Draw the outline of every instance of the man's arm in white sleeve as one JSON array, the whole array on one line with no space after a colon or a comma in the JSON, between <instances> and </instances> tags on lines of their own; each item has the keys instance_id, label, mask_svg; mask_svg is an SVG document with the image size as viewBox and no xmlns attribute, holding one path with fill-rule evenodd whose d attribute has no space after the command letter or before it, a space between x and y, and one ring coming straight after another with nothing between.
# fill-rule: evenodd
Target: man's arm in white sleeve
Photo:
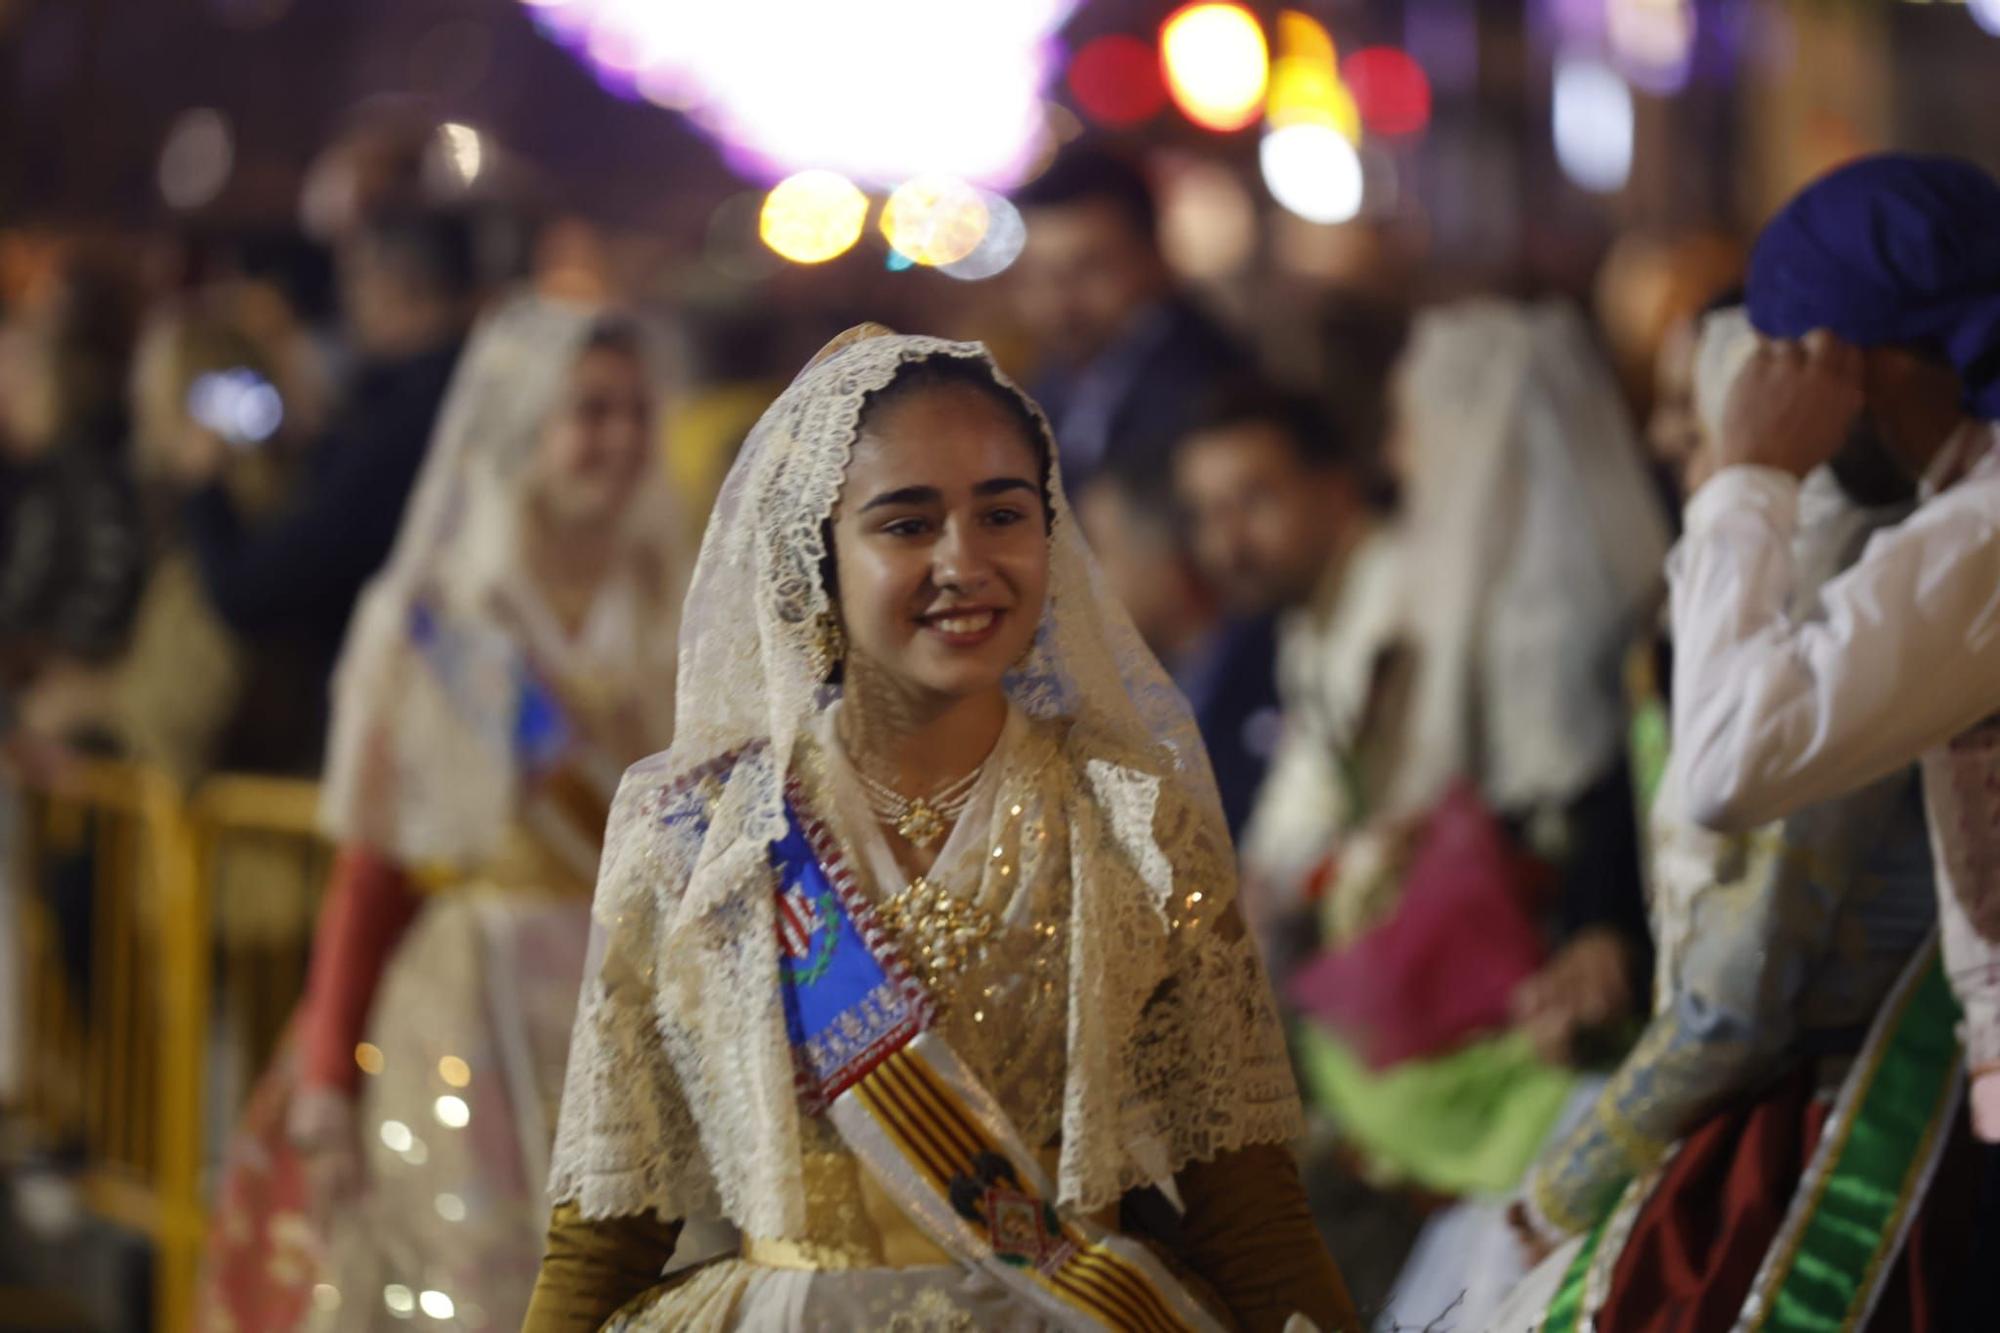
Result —
<instances>
[{"instance_id":1,"label":"man's arm in white sleeve","mask_svg":"<svg viewBox=\"0 0 2000 1333\"><path fill-rule=\"evenodd\" d=\"M1990 474L1953 489L1871 543L1861 562L1822 590L1823 619L1799 623L1788 614L1798 484L1782 471L1734 466L1713 477L1688 506L1686 535L1670 561L1675 660L1673 741L1687 808L1698 822L1728 830L1748 829L1877 779L2000 709L2000 478Z\"/></svg>"}]
</instances>

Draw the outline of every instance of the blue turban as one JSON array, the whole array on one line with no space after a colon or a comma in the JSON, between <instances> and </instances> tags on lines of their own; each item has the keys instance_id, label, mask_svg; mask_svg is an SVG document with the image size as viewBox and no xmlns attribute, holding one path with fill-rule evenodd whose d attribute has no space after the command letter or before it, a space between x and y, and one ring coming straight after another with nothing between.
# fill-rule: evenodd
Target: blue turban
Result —
<instances>
[{"instance_id":1,"label":"blue turban","mask_svg":"<svg viewBox=\"0 0 2000 1333\"><path fill-rule=\"evenodd\" d=\"M1946 157L1880 154L1837 169L1803 190L1766 226L1752 253L1746 298L1752 322L1766 337L1796 338L1823 327L1858 347L1903 346L1941 357L1956 369L1966 389L1966 407L1978 418L2000 419L2000 184L1971 163Z\"/></svg>"}]
</instances>

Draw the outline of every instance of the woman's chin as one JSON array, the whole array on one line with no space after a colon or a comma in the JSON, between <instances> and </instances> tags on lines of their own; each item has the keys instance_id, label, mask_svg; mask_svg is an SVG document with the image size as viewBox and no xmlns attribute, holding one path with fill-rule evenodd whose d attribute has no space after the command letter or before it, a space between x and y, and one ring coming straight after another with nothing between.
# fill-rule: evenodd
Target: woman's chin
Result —
<instances>
[{"instance_id":1,"label":"woman's chin","mask_svg":"<svg viewBox=\"0 0 2000 1333\"><path fill-rule=\"evenodd\" d=\"M976 661L958 661L942 663L925 663L912 673L912 681L926 692L954 702L958 702L998 692L1003 688L1006 672L1004 666Z\"/></svg>"}]
</instances>

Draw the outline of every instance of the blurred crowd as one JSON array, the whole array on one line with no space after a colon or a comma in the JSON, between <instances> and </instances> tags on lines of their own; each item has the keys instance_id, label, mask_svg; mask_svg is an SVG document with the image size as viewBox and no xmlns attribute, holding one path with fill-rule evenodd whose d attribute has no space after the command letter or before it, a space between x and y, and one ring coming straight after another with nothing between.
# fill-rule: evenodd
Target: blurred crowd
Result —
<instances>
[{"instance_id":1,"label":"blurred crowd","mask_svg":"<svg viewBox=\"0 0 2000 1333\"><path fill-rule=\"evenodd\" d=\"M1574 308L1483 300L1419 310L1375 289L1329 304L1315 333L1320 375L1292 384L1263 375L1251 347L1180 286L1162 254L1152 188L1131 160L1080 148L1020 193L1029 245L1009 283L1013 343L1060 442L1062 471L1107 584L1193 705L1243 857L1252 909L1282 990L1339 942L1378 928L1431 855L1474 857L1499 894L1532 882L1534 907L1505 956L1462 997L1424 996L1374 1054L1300 1034L1299 1062L1328 1128L1324 1213L1362 1297L1379 1305L1417 1222L1438 1198L1510 1188L1574 1091L1642 1013L1649 953L1640 883L1626 657L1657 609L1689 335L1701 289L1660 299L1659 466L1650 466L1596 333ZM388 558L466 341L488 304L517 283L588 300L605 285L585 247L498 211L431 207L388 166L350 163L350 205L323 234L218 234L142 249L79 241L36 252L0 335L5 477L0 482L0 623L7 755L15 775L48 782L84 753L132 758L189 783L215 771L315 775L322 759L333 669L362 589ZM689 350L658 440L692 531L781 369L776 349L791 342L741 311L684 321ZM1511 1035L1472 1049L1458 1043L1497 1015ZM1406 1058L1449 1048L1449 1067L1415 1073ZM1419 949L1480 948L1469 938L1419 940Z\"/></svg>"},{"instance_id":2,"label":"blurred crowd","mask_svg":"<svg viewBox=\"0 0 2000 1333\"><path fill-rule=\"evenodd\" d=\"M1306 1170L1318 1217L1363 1309L1416 1328L1450 1305L1489 1310L1524 1268L1503 1211L1549 1148L1584 1122L1650 1014L1655 969L1645 820L1666 759L1665 559L1701 449L1694 371L1699 320L1731 300L1743 254L1725 238L1635 239L1615 248L1592 304L1487 297L1417 302L1421 259L1376 236L1374 269L1326 299L1281 358L1270 358L1173 275L1146 175L1131 160L1086 146L1073 147L1016 196L1028 236L994 340L1053 423L1065 484L1105 584L1194 708L1240 852L1246 911L1291 1024L1292 1052L1316 1127ZM534 227L498 208L436 208L385 165L349 160L344 203L318 233L230 232L139 244L20 241L0 332L0 736L11 781L56 786L82 754L127 757L189 784L218 771L317 776L325 757L335 667L364 589L389 563L468 342L517 289L596 303L613 284L587 234L570 225ZM749 302L734 308L639 311L673 327L676 354L647 428L687 534L699 533L734 449L821 325ZM1842 461L1848 493L1891 510L1914 493L1877 455Z\"/></svg>"}]
</instances>

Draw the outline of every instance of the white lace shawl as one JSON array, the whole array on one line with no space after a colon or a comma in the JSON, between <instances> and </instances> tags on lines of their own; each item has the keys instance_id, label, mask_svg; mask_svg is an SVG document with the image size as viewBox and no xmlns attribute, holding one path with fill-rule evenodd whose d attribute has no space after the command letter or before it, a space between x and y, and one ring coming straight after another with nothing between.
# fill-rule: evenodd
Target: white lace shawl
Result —
<instances>
[{"instance_id":1,"label":"white lace shawl","mask_svg":"<svg viewBox=\"0 0 2000 1333\"><path fill-rule=\"evenodd\" d=\"M835 506L865 398L910 362L940 355L992 363L981 345L858 331L823 351L764 416L732 471L704 540L683 631L676 745L628 773L614 808L595 906L601 937L583 990L551 1177L551 1193L596 1218L651 1210L664 1218L723 1218L761 1237L804 1237L800 1109L780 998L768 846L784 829L784 783L815 714L832 701L809 670L808 627L829 605L819 580L824 522ZM1063 854L1033 872L1067 880L1068 966L1059 1199L1090 1210L1199 1158L1296 1133L1299 1110L1264 977L1233 910L1235 867L1206 761L1185 705L1100 584L1059 487L1052 477L1051 593L1033 654L1009 686L1017 709L1062 733L1061 757L1038 782Z\"/></svg>"}]
</instances>

